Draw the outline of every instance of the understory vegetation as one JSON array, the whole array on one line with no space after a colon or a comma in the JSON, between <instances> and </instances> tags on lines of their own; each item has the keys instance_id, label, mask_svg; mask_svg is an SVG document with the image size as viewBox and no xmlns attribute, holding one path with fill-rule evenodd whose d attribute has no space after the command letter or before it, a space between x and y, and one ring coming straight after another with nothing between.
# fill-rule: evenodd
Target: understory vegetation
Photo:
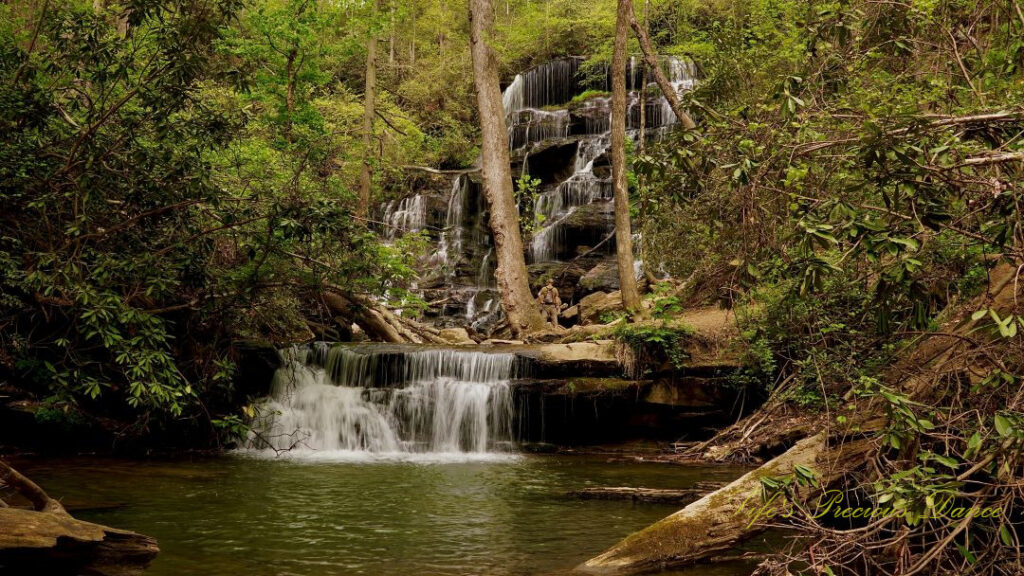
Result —
<instances>
[{"instance_id":1,"label":"understory vegetation","mask_svg":"<svg viewBox=\"0 0 1024 576\"><path fill-rule=\"evenodd\" d=\"M1024 16L1017 2L753 2L652 7L650 32L699 62L703 78L689 99L703 123L700 131L675 134L634 163L649 185L637 192L645 243L670 260L668 268L678 277L690 278L696 300L726 299L740 311L742 333L754 355L768 358L769 427L796 416L834 428L850 441L866 435L879 444L879 453L841 483L851 505L896 509L896 517L830 521L797 514L794 521L817 541L795 547L792 556L764 563L761 573L866 574L962 573L1015 574L1020 571L1021 506L1021 342L1017 299L995 299L995 265L1009 265L1013 284L1021 258L1020 182L1024 159ZM931 381L913 392L895 385L908 370L923 371ZM937 360L913 352L937 339L956 349ZM948 515L952 508L1000 509L1000 518ZM765 488L793 491L797 474ZM886 421L879 429L863 411ZM908 356L921 365L906 366Z\"/></svg>"}]
</instances>

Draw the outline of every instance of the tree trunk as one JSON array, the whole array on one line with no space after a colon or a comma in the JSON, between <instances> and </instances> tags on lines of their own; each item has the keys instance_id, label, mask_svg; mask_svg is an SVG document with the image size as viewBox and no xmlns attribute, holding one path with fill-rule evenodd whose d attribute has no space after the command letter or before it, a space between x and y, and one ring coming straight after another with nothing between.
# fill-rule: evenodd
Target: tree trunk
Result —
<instances>
[{"instance_id":1,"label":"tree trunk","mask_svg":"<svg viewBox=\"0 0 1024 576\"><path fill-rule=\"evenodd\" d=\"M623 305L626 310L640 310L640 297L635 283L628 187L626 176L626 122L627 108L626 75L628 24L632 9L629 0L619 0L612 66L611 154L614 192L617 266Z\"/></svg>"},{"instance_id":2,"label":"tree trunk","mask_svg":"<svg viewBox=\"0 0 1024 576\"><path fill-rule=\"evenodd\" d=\"M628 18L629 24L633 29L639 41L646 63L651 70L658 85L676 116L685 129L690 130L695 129L696 125L690 116L683 110L674 87L670 84L659 66L656 53L653 48L646 32L637 20L632 9L631 0L619 0L627 5L625 12ZM623 16L623 9L620 4L619 16Z\"/></svg>"},{"instance_id":3,"label":"tree trunk","mask_svg":"<svg viewBox=\"0 0 1024 576\"><path fill-rule=\"evenodd\" d=\"M471 48L482 135L481 155L484 190L490 209L490 224L495 243L497 258L496 278L501 295L503 309L515 337L540 329L544 324L529 287L522 240L519 228L517 207L514 200L504 110L500 91L496 57L487 42L493 28L494 14L492 0L470 0Z\"/></svg>"},{"instance_id":4,"label":"tree trunk","mask_svg":"<svg viewBox=\"0 0 1024 576\"><path fill-rule=\"evenodd\" d=\"M395 6L393 0L389 3L390 17L389 42L389 49L388 64L393 67L395 63Z\"/></svg>"},{"instance_id":5,"label":"tree trunk","mask_svg":"<svg viewBox=\"0 0 1024 576\"><path fill-rule=\"evenodd\" d=\"M289 133L292 123L292 119L295 109L295 92L297 75L296 66L296 60L298 52L297 48L293 46L288 54L286 62L286 93L285 97L286 109L288 113L288 119Z\"/></svg>"},{"instance_id":6,"label":"tree trunk","mask_svg":"<svg viewBox=\"0 0 1024 576\"><path fill-rule=\"evenodd\" d=\"M360 178L359 196L356 215L365 223L368 216L371 196L372 176L373 128L376 112L375 107L376 93L377 41L376 32L373 32L367 44L367 55L365 85L363 127L362 125L363 163ZM372 18L376 20L379 10L379 0L373 0Z\"/></svg>"}]
</instances>

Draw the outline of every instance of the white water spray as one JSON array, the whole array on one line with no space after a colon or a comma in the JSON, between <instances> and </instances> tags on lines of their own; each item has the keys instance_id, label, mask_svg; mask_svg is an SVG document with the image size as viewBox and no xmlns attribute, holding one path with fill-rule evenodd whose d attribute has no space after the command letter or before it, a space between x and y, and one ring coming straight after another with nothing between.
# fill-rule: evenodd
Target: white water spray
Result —
<instances>
[{"instance_id":1,"label":"white water spray","mask_svg":"<svg viewBox=\"0 0 1024 576\"><path fill-rule=\"evenodd\" d=\"M397 349L389 347L357 347L319 344L311 348L293 348L282 352L283 365L275 375L271 398L265 403L248 443L248 448L269 454L284 451L294 454L364 453L368 455L435 454L483 454L508 451L512 440L512 400L509 382L514 368L514 355L445 349Z\"/></svg>"}]
</instances>

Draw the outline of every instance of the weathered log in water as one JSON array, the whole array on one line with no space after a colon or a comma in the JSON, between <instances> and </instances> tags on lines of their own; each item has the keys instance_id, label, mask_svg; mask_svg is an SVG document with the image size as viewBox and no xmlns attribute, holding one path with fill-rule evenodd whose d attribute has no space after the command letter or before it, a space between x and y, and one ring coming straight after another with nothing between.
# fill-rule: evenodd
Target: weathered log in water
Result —
<instances>
[{"instance_id":1,"label":"weathered log in water","mask_svg":"<svg viewBox=\"0 0 1024 576\"><path fill-rule=\"evenodd\" d=\"M709 493L708 489L697 488L687 489L660 489L629 487L593 487L568 492L568 496L584 500L624 500L636 502L665 503L689 503Z\"/></svg>"},{"instance_id":2,"label":"weathered log in water","mask_svg":"<svg viewBox=\"0 0 1024 576\"><path fill-rule=\"evenodd\" d=\"M156 540L152 537L78 520L65 513L43 512L12 508L0 508L0 570L16 574L39 574L62 575L87 574L101 576L128 576L142 573L159 552Z\"/></svg>"},{"instance_id":3,"label":"weathered log in water","mask_svg":"<svg viewBox=\"0 0 1024 576\"><path fill-rule=\"evenodd\" d=\"M132 576L143 572L159 552L156 540L152 537L78 520L69 515L59 502L49 497L43 489L5 463L0 460L0 486L6 486L28 501L34 509L13 508L0 499L0 571L17 574L30 573L56 575Z\"/></svg>"}]
</instances>

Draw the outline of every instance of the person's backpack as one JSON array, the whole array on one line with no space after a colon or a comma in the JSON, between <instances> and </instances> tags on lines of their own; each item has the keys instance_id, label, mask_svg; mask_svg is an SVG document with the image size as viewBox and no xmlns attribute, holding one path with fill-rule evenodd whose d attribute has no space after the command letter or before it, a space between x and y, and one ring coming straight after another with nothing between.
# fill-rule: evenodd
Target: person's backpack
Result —
<instances>
[{"instance_id":1,"label":"person's backpack","mask_svg":"<svg viewBox=\"0 0 1024 576\"><path fill-rule=\"evenodd\" d=\"M554 304L554 299L553 294L554 290L551 288L545 287L543 297L543 303L548 304Z\"/></svg>"}]
</instances>

